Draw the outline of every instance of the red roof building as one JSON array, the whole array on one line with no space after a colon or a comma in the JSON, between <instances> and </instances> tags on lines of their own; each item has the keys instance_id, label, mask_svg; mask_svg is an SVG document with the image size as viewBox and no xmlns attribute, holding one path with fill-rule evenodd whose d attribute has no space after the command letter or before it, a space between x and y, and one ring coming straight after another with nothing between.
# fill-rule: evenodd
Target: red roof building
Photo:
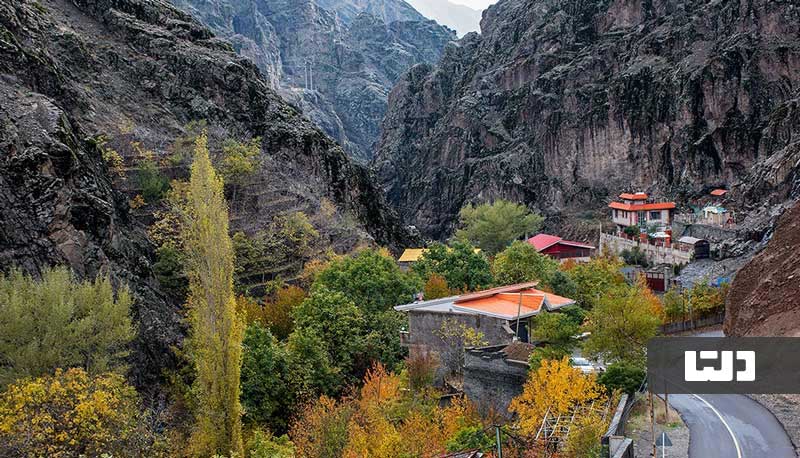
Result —
<instances>
[{"instance_id":1,"label":"red roof building","mask_svg":"<svg viewBox=\"0 0 800 458\"><path fill-rule=\"evenodd\" d=\"M634 226L645 227L649 226L670 227L676 206L675 202L650 202L648 194L642 193L622 193L619 197L620 201L611 202L608 207L612 209L612 219L621 232L625 227Z\"/></svg>"},{"instance_id":2,"label":"red roof building","mask_svg":"<svg viewBox=\"0 0 800 458\"><path fill-rule=\"evenodd\" d=\"M714 189L716 190L712 190L710 194L715 197L722 197L726 195L728 191L724 189Z\"/></svg>"},{"instance_id":3,"label":"red roof building","mask_svg":"<svg viewBox=\"0 0 800 458\"><path fill-rule=\"evenodd\" d=\"M562 237L541 233L527 240L537 251L558 260L564 261L570 259L580 262L585 262L589 260L595 247L584 243L565 240Z\"/></svg>"}]
</instances>

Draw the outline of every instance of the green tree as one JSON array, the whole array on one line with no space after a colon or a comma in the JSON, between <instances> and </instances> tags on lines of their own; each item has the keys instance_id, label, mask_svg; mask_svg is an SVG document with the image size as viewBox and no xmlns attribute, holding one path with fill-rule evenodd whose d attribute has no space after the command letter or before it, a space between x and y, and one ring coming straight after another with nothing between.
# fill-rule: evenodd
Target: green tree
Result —
<instances>
[{"instance_id":1,"label":"green tree","mask_svg":"<svg viewBox=\"0 0 800 458\"><path fill-rule=\"evenodd\" d=\"M584 351L587 355L599 357L608 362L625 362L636 365L644 364L646 344L648 340L656 335L661 319L655 315L648 297L637 287L624 285L607 292L589 313L587 329L591 334L584 344Z\"/></svg>"},{"instance_id":2,"label":"green tree","mask_svg":"<svg viewBox=\"0 0 800 458\"><path fill-rule=\"evenodd\" d=\"M13 269L8 277L0 274L0 387L22 377L35 377L50 373L57 368L82 367L94 374L111 370L122 370L134 332L130 316L131 297L127 288L120 288L115 295L108 276L99 276L94 281L77 282L66 267L43 270L41 281Z\"/></svg>"},{"instance_id":3,"label":"green tree","mask_svg":"<svg viewBox=\"0 0 800 458\"><path fill-rule=\"evenodd\" d=\"M312 292L293 312L295 327L312 333L319 337L324 342L330 358L343 373L348 374L352 372L358 359L364 352L364 336L366 332L366 323L361 311L350 299L340 292L329 291L323 287L317 287Z\"/></svg>"},{"instance_id":4,"label":"green tree","mask_svg":"<svg viewBox=\"0 0 800 458\"><path fill-rule=\"evenodd\" d=\"M211 165L205 134L197 138L189 188L184 240L189 281L189 317L190 329L189 346L197 372L193 389L197 402L195 431L192 438L193 454L204 457L219 454L243 453L241 430L240 377L243 333L243 323L237 312L233 286L234 257L232 244L228 229L228 211L223 192L223 182Z\"/></svg>"},{"instance_id":5,"label":"green tree","mask_svg":"<svg viewBox=\"0 0 800 458\"><path fill-rule=\"evenodd\" d=\"M541 313L533 318L533 322L532 337L538 341L549 343L552 346L558 346L570 350L574 345L574 338L579 332L579 326L569 315L560 313Z\"/></svg>"},{"instance_id":6,"label":"green tree","mask_svg":"<svg viewBox=\"0 0 800 458\"><path fill-rule=\"evenodd\" d=\"M351 256L331 261L326 268L318 274L312 286L312 290L320 288L324 288L333 292L339 292L355 303L367 315L391 309L393 306L410 302L422 286L420 280L414 276L401 271L394 259L382 251L373 249L364 249Z\"/></svg>"},{"instance_id":7,"label":"green tree","mask_svg":"<svg viewBox=\"0 0 800 458\"><path fill-rule=\"evenodd\" d=\"M336 395L341 391L344 382L341 370L331 362L325 341L311 328L296 328L289 337L286 345L289 367L289 377L288 382L293 392L298 399L303 400L310 399L321 394L328 395Z\"/></svg>"},{"instance_id":8,"label":"green tree","mask_svg":"<svg viewBox=\"0 0 800 458\"><path fill-rule=\"evenodd\" d=\"M413 270L422 278L429 278L433 273L442 276L449 287L455 290L472 291L486 288L493 283L493 279L489 263L485 256L481 252L476 253L474 247L467 242L454 241L449 247L440 243L434 243L425 251L419 261L413 265Z\"/></svg>"},{"instance_id":9,"label":"green tree","mask_svg":"<svg viewBox=\"0 0 800 458\"><path fill-rule=\"evenodd\" d=\"M463 240L467 240L483 249L487 254L491 256L501 251L513 241L525 235L538 231L545 219L541 216L531 212L523 205L503 200L498 200L491 204L484 204L476 206L469 205L461 209L459 216L461 229L456 233L456 237Z\"/></svg>"},{"instance_id":10,"label":"green tree","mask_svg":"<svg viewBox=\"0 0 800 458\"><path fill-rule=\"evenodd\" d=\"M260 430L256 430L253 434L252 438L248 441L247 448L249 458L295 458L295 453L294 446L286 435L275 437L268 432L264 432Z\"/></svg>"},{"instance_id":11,"label":"green tree","mask_svg":"<svg viewBox=\"0 0 800 458\"><path fill-rule=\"evenodd\" d=\"M247 423L265 426L274 431L285 431L287 427L287 413L293 408L294 394L287 383L288 377L288 354L268 329L255 322L246 328L243 344L241 379L241 399Z\"/></svg>"},{"instance_id":12,"label":"green tree","mask_svg":"<svg viewBox=\"0 0 800 458\"><path fill-rule=\"evenodd\" d=\"M141 157L137 164L138 169L136 177L144 199L149 203L158 202L169 191L170 185L170 181L161 171L155 159L155 155L152 151L144 150L138 143L134 143L133 147Z\"/></svg>"},{"instance_id":13,"label":"green tree","mask_svg":"<svg viewBox=\"0 0 800 458\"><path fill-rule=\"evenodd\" d=\"M687 305L685 299L677 289L672 288L663 295L663 300L665 315L670 322L677 322L685 320L687 315Z\"/></svg>"},{"instance_id":14,"label":"green tree","mask_svg":"<svg viewBox=\"0 0 800 458\"><path fill-rule=\"evenodd\" d=\"M466 426L458 430L452 438L446 442L446 447L448 452L461 452L467 450L478 450L484 452L488 452L493 450L495 446L495 436L487 433L485 428L480 425L475 425L471 426Z\"/></svg>"},{"instance_id":15,"label":"green tree","mask_svg":"<svg viewBox=\"0 0 800 458\"><path fill-rule=\"evenodd\" d=\"M632 396L641 386L646 375L645 370L641 367L627 363L622 362L609 365L603 373L599 376L598 382L606 387L608 392L612 392L619 390Z\"/></svg>"},{"instance_id":16,"label":"green tree","mask_svg":"<svg viewBox=\"0 0 800 458\"><path fill-rule=\"evenodd\" d=\"M505 285L534 281L540 281L542 285L549 284L558 269L558 262L547 256L540 253L531 245L524 241L514 241L510 246L496 256L492 265L492 270L496 284Z\"/></svg>"},{"instance_id":17,"label":"green tree","mask_svg":"<svg viewBox=\"0 0 800 458\"><path fill-rule=\"evenodd\" d=\"M595 257L587 263L580 263L571 268L567 273L575 285L575 296L569 296L585 309L592 309L598 301L610 291L626 284L625 279L620 270L624 266L617 258L606 256Z\"/></svg>"}]
</instances>

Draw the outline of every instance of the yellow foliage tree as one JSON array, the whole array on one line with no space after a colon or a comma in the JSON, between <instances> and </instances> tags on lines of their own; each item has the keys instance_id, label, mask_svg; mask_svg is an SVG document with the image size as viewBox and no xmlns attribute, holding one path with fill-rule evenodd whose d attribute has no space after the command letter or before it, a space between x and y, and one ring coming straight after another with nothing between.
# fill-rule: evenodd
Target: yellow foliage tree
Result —
<instances>
[{"instance_id":1,"label":"yellow foliage tree","mask_svg":"<svg viewBox=\"0 0 800 458\"><path fill-rule=\"evenodd\" d=\"M445 278L440 275L432 272L423 288L424 300L431 300L449 296L451 293Z\"/></svg>"},{"instance_id":2,"label":"yellow foliage tree","mask_svg":"<svg viewBox=\"0 0 800 458\"><path fill-rule=\"evenodd\" d=\"M192 437L192 453L197 456L243 454L243 447L241 433L240 372L243 331L243 323L236 309L236 301L233 290L234 254L228 228L228 211L223 192L223 182L212 166L208 153L206 137L204 133L196 139L194 162L191 169L184 239L187 256L187 273L190 279L189 318L191 326L189 347L197 372L193 391L196 396L196 422Z\"/></svg>"},{"instance_id":3,"label":"yellow foliage tree","mask_svg":"<svg viewBox=\"0 0 800 458\"><path fill-rule=\"evenodd\" d=\"M566 414L572 407L603 398L605 394L603 387L597 383L594 376L585 374L580 370L571 366L567 356L560 360L544 360L537 371L531 373L523 388L523 394L512 400L509 410L517 415L520 429L523 434L530 435L536 434L546 413L554 415Z\"/></svg>"},{"instance_id":4,"label":"yellow foliage tree","mask_svg":"<svg viewBox=\"0 0 800 458\"><path fill-rule=\"evenodd\" d=\"M54 375L24 380L10 386L0 397L0 456L63 458L81 456L99 456L103 453L112 454L117 457L157 456L153 447L156 438L144 428L135 390L127 384L121 375L110 373L91 377L83 369L70 369L65 372L59 369Z\"/></svg>"}]
</instances>

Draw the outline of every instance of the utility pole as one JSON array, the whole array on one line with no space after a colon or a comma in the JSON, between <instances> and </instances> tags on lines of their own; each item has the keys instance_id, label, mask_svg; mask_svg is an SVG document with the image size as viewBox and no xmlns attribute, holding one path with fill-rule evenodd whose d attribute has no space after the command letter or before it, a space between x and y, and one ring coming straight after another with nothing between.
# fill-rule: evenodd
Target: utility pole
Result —
<instances>
[{"instance_id":1,"label":"utility pole","mask_svg":"<svg viewBox=\"0 0 800 458\"><path fill-rule=\"evenodd\" d=\"M668 384L664 383L664 396L665 418L665 422L668 426L669 422L669 411L668 394L668 390L667 385Z\"/></svg>"},{"instance_id":2,"label":"utility pole","mask_svg":"<svg viewBox=\"0 0 800 458\"><path fill-rule=\"evenodd\" d=\"M500 427L499 425L495 425L496 435L497 456L497 458L502 458L502 449L500 431Z\"/></svg>"},{"instance_id":3,"label":"utility pole","mask_svg":"<svg viewBox=\"0 0 800 458\"><path fill-rule=\"evenodd\" d=\"M653 394L652 389L648 391L649 402L650 418L651 429L652 449L652 455L650 456L656 457L657 455L656 436L655 433L655 418L653 398Z\"/></svg>"}]
</instances>

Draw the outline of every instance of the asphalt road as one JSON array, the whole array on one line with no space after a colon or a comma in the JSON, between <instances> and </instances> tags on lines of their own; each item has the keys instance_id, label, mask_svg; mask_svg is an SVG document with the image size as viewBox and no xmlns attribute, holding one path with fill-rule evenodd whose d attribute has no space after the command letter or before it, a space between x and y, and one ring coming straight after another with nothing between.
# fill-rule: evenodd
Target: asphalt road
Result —
<instances>
[{"instance_id":1,"label":"asphalt road","mask_svg":"<svg viewBox=\"0 0 800 458\"><path fill-rule=\"evenodd\" d=\"M773 415L765 408L747 396L739 395L669 395L669 402L681 415L690 430L690 441L689 454L690 458L797 458L788 435ZM722 337L722 331L698 334L697 337Z\"/></svg>"}]
</instances>

